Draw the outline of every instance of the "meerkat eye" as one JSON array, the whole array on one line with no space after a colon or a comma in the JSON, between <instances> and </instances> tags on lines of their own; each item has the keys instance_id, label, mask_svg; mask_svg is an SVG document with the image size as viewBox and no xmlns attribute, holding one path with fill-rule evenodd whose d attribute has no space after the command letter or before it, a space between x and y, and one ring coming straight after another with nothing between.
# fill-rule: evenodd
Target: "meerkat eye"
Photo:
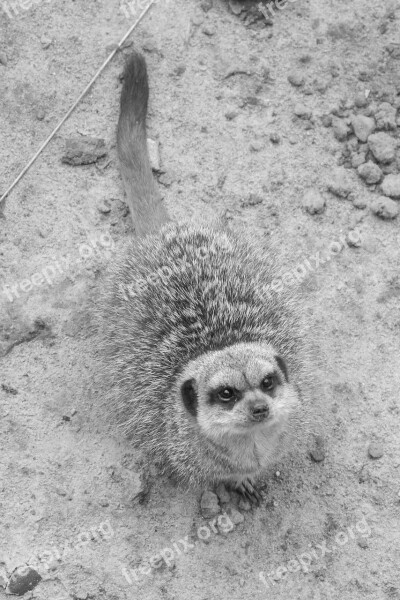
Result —
<instances>
[{"instance_id":1,"label":"meerkat eye","mask_svg":"<svg viewBox=\"0 0 400 600\"><path fill-rule=\"evenodd\" d=\"M228 401L233 399L235 397L235 393L233 389L229 387L227 387L222 389L218 392L218 394L219 398L224 401Z\"/></svg>"},{"instance_id":2,"label":"meerkat eye","mask_svg":"<svg viewBox=\"0 0 400 600\"><path fill-rule=\"evenodd\" d=\"M262 380L261 385L261 389L264 391L272 391L276 386L276 376L274 375L268 375Z\"/></svg>"}]
</instances>

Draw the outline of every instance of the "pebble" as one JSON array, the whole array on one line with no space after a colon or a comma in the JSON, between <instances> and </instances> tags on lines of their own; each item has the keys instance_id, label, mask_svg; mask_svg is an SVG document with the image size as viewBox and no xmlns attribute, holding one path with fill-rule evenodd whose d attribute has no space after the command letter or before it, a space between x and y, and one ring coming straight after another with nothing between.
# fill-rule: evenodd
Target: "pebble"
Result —
<instances>
[{"instance_id":1,"label":"pebble","mask_svg":"<svg viewBox=\"0 0 400 600\"><path fill-rule=\"evenodd\" d=\"M230 494L223 483L219 483L216 489L216 493L221 503L228 503L230 500Z\"/></svg>"},{"instance_id":2,"label":"pebble","mask_svg":"<svg viewBox=\"0 0 400 600\"><path fill-rule=\"evenodd\" d=\"M368 449L368 454L370 458L377 459L381 458L383 455L383 449L382 445L378 442L371 442Z\"/></svg>"},{"instance_id":3,"label":"pebble","mask_svg":"<svg viewBox=\"0 0 400 600\"><path fill-rule=\"evenodd\" d=\"M333 130L335 137L338 141L345 141L350 132L350 130L348 126L345 121L337 117L333 117L332 120L332 124Z\"/></svg>"},{"instance_id":4,"label":"pebble","mask_svg":"<svg viewBox=\"0 0 400 600\"><path fill-rule=\"evenodd\" d=\"M272 132L269 137L270 141L275 144L279 144L281 140L281 138L279 134L275 132Z\"/></svg>"},{"instance_id":5,"label":"pebble","mask_svg":"<svg viewBox=\"0 0 400 600\"><path fill-rule=\"evenodd\" d=\"M362 197L355 196L352 201L355 208L360 210L366 208L367 204L366 200Z\"/></svg>"},{"instance_id":6,"label":"pebble","mask_svg":"<svg viewBox=\"0 0 400 600\"><path fill-rule=\"evenodd\" d=\"M373 132L375 129L375 122L373 118L362 115L357 115L352 117L351 122L352 127L355 134L358 139L362 142L366 142L368 138Z\"/></svg>"},{"instance_id":7,"label":"pebble","mask_svg":"<svg viewBox=\"0 0 400 600\"><path fill-rule=\"evenodd\" d=\"M240 2L236 0L229 0L229 6L233 14L238 15L236 16L240 15L244 8Z\"/></svg>"},{"instance_id":8,"label":"pebble","mask_svg":"<svg viewBox=\"0 0 400 600\"><path fill-rule=\"evenodd\" d=\"M304 85L304 78L303 74L299 71L292 71L288 76L288 80L292 85L296 87L300 87Z\"/></svg>"},{"instance_id":9,"label":"pebble","mask_svg":"<svg viewBox=\"0 0 400 600\"><path fill-rule=\"evenodd\" d=\"M368 144L371 151L374 156L378 162L385 164L389 163L393 161L395 157L395 153L396 143L394 139L387 134L382 132L378 132L380 133L371 134L368 139Z\"/></svg>"},{"instance_id":10,"label":"pebble","mask_svg":"<svg viewBox=\"0 0 400 600\"><path fill-rule=\"evenodd\" d=\"M8 62L7 56L4 52L0 52L0 64L4 66L7 66Z\"/></svg>"},{"instance_id":11,"label":"pebble","mask_svg":"<svg viewBox=\"0 0 400 600\"><path fill-rule=\"evenodd\" d=\"M41 121L45 118L46 114L43 108L38 108L35 113L36 117L39 121Z\"/></svg>"},{"instance_id":12,"label":"pebble","mask_svg":"<svg viewBox=\"0 0 400 600\"><path fill-rule=\"evenodd\" d=\"M258 152L262 150L263 149L263 145L262 142L256 140L250 143L250 150L254 152Z\"/></svg>"},{"instance_id":13,"label":"pebble","mask_svg":"<svg viewBox=\"0 0 400 600\"><path fill-rule=\"evenodd\" d=\"M48 49L52 43L52 39L44 35L40 39L43 50L44 49Z\"/></svg>"},{"instance_id":14,"label":"pebble","mask_svg":"<svg viewBox=\"0 0 400 600\"><path fill-rule=\"evenodd\" d=\"M300 118L306 119L310 119L312 115L312 111L304 105L300 103L297 103L294 108L294 114Z\"/></svg>"},{"instance_id":15,"label":"pebble","mask_svg":"<svg viewBox=\"0 0 400 600\"><path fill-rule=\"evenodd\" d=\"M202 29L202 33L210 37L215 35L216 32L215 28L208 26L204 26Z\"/></svg>"},{"instance_id":16,"label":"pebble","mask_svg":"<svg viewBox=\"0 0 400 600\"><path fill-rule=\"evenodd\" d=\"M220 513L220 508L217 495L210 491L205 491L202 495L200 503L200 508L202 516L206 519L209 519L214 517Z\"/></svg>"},{"instance_id":17,"label":"pebble","mask_svg":"<svg viewBox=\"0 0 400 600\"><path fill-rule=\"evenodd\" d=\"M28 566L24 566L16 569L12 574L9 581L7 589L8 593L16 595L21 596L33 589L38 585L42 578L39 573L32 568Z\"/></svg>"},{"instance_id":18,"label":"pebble","mask_svg":"<svg viewBox=\"0 0 400 600\"><path fill-rule=\"evenodd\" d=\"M148 138L147 143L150 161L151 166L153 171L159 172L161 169L161 162L159 148L159 144L157 141Z\"/></svg>"},{"instance_id":19,"label":"pebble","mask_svg":"<svg viewBox=\"0 0 400 600\"><path fill-rule=\"evenodd\" d=\"M304 193L302 201L302 205L308 213L312 215L319 214L323 212L325 208L325 200L317 189L310 188Z\"/></svg>"},{"instance_id":20,"label":"pebble","mask_svg":"<svg viewBox=\"0 0 400 600\"><path fill-rule=\"evenodd\" d=\"M324 115L321 120L324 127L327 128L332 126L333 119L331 115Z\"/></svg>"},{"instance_id":21,"label":"pebble","mask_svg":"<svg viewBox=\"0 0 400 600\"><path fill-rule=\"evenodd\" d=\"M368 540L365 538L359 538L357 541L358 546L363 549L369 548L368 547Z\"/></svg>"},{"instance_id":22,"label":"pebble","mask_svg":"<svg viewBox=\"0 0 400 600\"><path fill-rule=\"evenodd\" d=\"M0 575L0 588L6 589L5 588L7 587L8 581L4 576Z\"/></svg>"},{"instance_id":23,"label":"pebble","mask_svg":"<svg viewBox=\"0 0 400 600\"><path fill-rule=\"evenodd\" d=\"M396 110L389 102L384 102L379 105L379 107L375 113L376 120L378 129L387 130L391 130L395 131L397 127L396 120Z\"/></svg>"},{"instance_id":24,"label":"pebble","mask_svg":"<svg viewBox=\"0 0 400 600\"><path fill-rule=\"evenodd\" d=\"M79 138L74 138L66 140L66 149L61 162L75 166L78 165L85 165L94 163L107 154L107 151L104 139L94 138L87 136L83 136Z\"/></svg>"},{"instance_id":25,"label":"pebble","mask_svg":"<svg viewBox=\"0 0 400 600\"><path fill-rule=\"evenodd\" d=\"M363 180L368 184L373 184L378 183L381 179L383 174L381 169L376 164L371 161L366 162L368 163L363 164L358 167L358 173Z\"/></svg>"},{"instance_id":26,"label":"pebble","mask_svg":"<svg viewBox=\"0 0 400 600\"><path fill-rule=\"evenodd\" d=\"M310 456L314 462L322 462L325 458L325 445L322 436L316 436L315 438L315 442L314 446L310 451Z\"/></svg>"},{"instance_id":27,"label":"pebble","mask_svg":"<svg viewBox=\"0 0 400 600\"><path fill-rule=\"evenodd\" d=\"M388 174L384 179L381 185L382 190L383 194L392 198L400 199L400 174Z\"/></svg>"},{"instance_id":28,"label":"pebble","mask_svg":"<svg viewBox=\"0 0 400 600\"><path fill-rule=\"evenodd\" d=\"M366 158L366 155L363 153L354 153L351 160L351 166L356 169L365 162Z\"/></svg>"},{"instance_id":29,"label":"pebble","mask_svg":"<svg viewBox=\"0 0 400 600\"><path fill-rule=\"evenodd\" d=\"M213 4L212 0L203 0L201 3L201 7L204 12L210 12L208 11L212 9Z\"/></svg>"},{"instance_id":30,"label":"pebble","mask_svg":"<svg viewBox=\"0 0 400 600\"><path fill-rule=\"evenodd\" d=\"M334 171L330 180L327 185L327 189L334 194L339 197L343 198L347 198L352 191L352 187L348 177L348 174L345 168L339 168Z\"/></svg>"},{"instance_id":31,"label":"pebble","mask_svg":"<svg viewBox=\"0 0 400 600\"><path fill-rule=\"evenodd\" d=\"M106 200L104 200L99 203L97 207L98 211L102 213L103 214L108 214L111 212L111 208L108 201Z\"/></svg>"},{"instance_id":32,"label":"pebble","mask_svg":"<svg viewBox=\"0 0 400 600\"><path fill-rule=\"evenodd\" d=\"M355 97L355 98L354 102L356 107L361 108L366 107L368 104L368 98L366 95L365 91L363 92L359 92Z\"/></svg>"},{"instance_id":33,"label":"pebble","mask_svg":"<svg viewBox=\"0 0 400 600\"><path fill-rule=\"evenodd\" d=\"M230 121L235 119L238 115L239 114L237 110L232 109L225 112L225 118Z\"/></svg>"},{"instance_id":34,"label":"pebble","mask_svg":"<svg viewBox=\"0 0 400 600\"><path fill-rule=\"evenodd\" d=\"M374 214L379 217L383 219L393 219L397 217L399 213L399 208L398 203L391 199L384 196L380 196L373 200L371 204L371 209Z\"/></svg>"}]
</instances>

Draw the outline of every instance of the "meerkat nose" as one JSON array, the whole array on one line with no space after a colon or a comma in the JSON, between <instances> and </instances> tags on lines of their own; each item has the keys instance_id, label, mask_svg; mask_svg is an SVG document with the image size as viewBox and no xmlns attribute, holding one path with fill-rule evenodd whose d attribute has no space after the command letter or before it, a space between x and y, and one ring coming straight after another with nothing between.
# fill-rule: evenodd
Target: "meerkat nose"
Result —
<instances>
[{"instance_id":1,"label":"meerkat nose","mask_svg":"<svg viewBox=\"0 0 400 600\"><path fill-rule=\"evenodd\" d=\"M264 403L262 404L255 404L251 409L251 413L254 420L258 421L262 421L268 417L270 411L269 406Z\"/></svg>"}]
</instances>

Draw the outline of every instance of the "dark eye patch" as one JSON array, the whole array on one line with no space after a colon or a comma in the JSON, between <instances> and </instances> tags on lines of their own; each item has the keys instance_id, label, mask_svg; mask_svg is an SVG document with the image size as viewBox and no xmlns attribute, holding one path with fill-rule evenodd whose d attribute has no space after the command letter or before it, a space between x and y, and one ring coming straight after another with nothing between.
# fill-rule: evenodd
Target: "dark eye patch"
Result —
<instances>
[{"instance_id":1,"label":"dark eye patch","mask_svg":"<svg viewBox=\"0 0 400 600\"><path fill-rule=\"evenodd\" d=\"M285 378L286 382L289 382L288 375L288 371L286 363L282 357L278 355L276 355L275 358L279 368L283 374Z\"/></svg>"},{"instance_id":2,"label":"dark eye patch","mask_svg":"<svg viewBox=\"0 0 400 600\"><path fill-rule=\"evenodd\" d=\"M196 416L197 414L198 399L197 394L195 387L195 379L191 379L184 382L181 387L181 393L183 402L185 407L192 416Z\"/></svg>"}]
</instances>

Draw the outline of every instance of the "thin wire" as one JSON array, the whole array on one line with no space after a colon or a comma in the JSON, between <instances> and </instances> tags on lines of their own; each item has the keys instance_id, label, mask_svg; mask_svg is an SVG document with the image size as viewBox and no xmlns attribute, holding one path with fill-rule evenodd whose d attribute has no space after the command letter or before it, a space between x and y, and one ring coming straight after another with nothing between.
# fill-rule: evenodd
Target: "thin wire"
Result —
<instances>
[{"instance_id":1,"label":"thin wire","mask_svg":"<svg viewBox=\"0 0 400 600\"><path fill-rule=\"evenodd\" d=\"M126 40L148 11L156 0L149 0L149 4L147 6L125 34L119 43L96 73L87 86L63 118L24 168L6 191L0 198L0 204L5 199L18 183L36 160L75 109L80 102L115 55L119 51Z\"/></svg>"}]
</instances>

